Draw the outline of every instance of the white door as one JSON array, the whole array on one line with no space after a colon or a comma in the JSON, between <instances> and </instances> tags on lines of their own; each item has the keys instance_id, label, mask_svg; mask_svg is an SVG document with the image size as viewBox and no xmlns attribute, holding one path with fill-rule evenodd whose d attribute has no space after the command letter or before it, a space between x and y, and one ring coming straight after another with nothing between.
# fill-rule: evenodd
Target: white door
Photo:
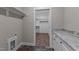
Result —
<instances>
[{"instance_id":1,"label":"white door","mask_svg":"<svg viewBox=\"0 0 79 59\"><path fill-rule=\"evenodd\" d=\"M49 33L49 26L48 22L44 21L41 21L40 24L40 33Z\"/></svg>"}]
</instances>

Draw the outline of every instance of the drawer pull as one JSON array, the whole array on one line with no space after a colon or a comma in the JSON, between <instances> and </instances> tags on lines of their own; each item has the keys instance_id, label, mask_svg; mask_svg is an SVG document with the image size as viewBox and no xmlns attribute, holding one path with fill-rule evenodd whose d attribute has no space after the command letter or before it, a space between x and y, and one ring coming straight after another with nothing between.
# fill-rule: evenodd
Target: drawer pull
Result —
<instances>
[{"instance_id":1,"label":"drawer pull","mask_svg":"<svg viewBox=\"0 0 79 59\"><path fill-rule=\"evenodd\" d=\"M62 42L59 43L62 44Z\"/></svg>"}]
</instances>

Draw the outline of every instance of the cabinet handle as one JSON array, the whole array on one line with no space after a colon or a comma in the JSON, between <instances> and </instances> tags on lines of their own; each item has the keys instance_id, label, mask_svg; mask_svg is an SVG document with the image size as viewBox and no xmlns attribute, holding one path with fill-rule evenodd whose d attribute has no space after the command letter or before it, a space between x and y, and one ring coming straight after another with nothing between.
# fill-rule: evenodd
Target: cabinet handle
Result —
<instances>
[{"instance_id":1,"label":"cabinet handle","mask_svg":"<svg viewBox=\"0 0 79 59\"><path fill-rule=\"evenodd\" d=\"M59 43L62 44L62 42Z\"/></svg>"}]
</instances>

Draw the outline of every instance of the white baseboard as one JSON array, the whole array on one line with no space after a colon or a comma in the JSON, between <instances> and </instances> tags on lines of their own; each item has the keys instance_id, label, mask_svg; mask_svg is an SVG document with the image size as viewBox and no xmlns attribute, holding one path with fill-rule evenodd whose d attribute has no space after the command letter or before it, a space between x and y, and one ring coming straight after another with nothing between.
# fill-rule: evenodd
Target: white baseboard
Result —
<instances>
[{"instance_id":1,"label":"white baseboard","mask_svg":"<svg viewBox=\"0 0 79 59\"><path fill-rule=\"evenodd\" d=\"M20 43L23 45L35 46L35 44L33 43L25 42Z\"/></svg>"},{"instance_id":2,"label":"white baseboard","mask_svg":"<svg viewBox=\"0 0 79 59\"><path fill-rule=\"evenodd\" d=\"M21 45L25 45L34 46L36 45L33 43L26 42L22 42L16 46L17 47L12 50L12 51L16 51ZM5 48L0 48L0 51L11 51L9 50Z\"/></svg>"},{"instance_id":3,"label":"white baseboard","mask_svg":"<svg viewBox=\"0 0 79 59\"><path fill-rule=\"evenodd\" d=\"M33 43L26 42L22 42L12 51L16 51L21 45L25 45L34 46L36 45Z\"/></svg>"},{"instance_id":4,"label":"white baseboard","mask_svg":"<svg viewBox=\"0 0 79 59\"><path fill-rule=\"evenodd\" d=\"M5 48L0 48L0 51L7 51L7 49Z\"/></svg>"},{"instance_id":5,"label":"white baseboard","mask_svg":"<svg viewBox=\"0 0 79 59\"><path fill-rule=\"evenodd\" d=\"M23 44L21 43L18 45L17 46L14 50L15 51Z\"/></svg>"}]
</instances>

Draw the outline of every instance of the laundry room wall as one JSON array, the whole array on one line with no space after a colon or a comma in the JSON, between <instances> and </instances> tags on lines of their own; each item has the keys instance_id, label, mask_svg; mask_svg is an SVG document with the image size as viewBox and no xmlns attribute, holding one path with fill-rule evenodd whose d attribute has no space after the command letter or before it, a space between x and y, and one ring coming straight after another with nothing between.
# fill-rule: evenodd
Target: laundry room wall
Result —
<instances>
[{"instance_id":1,"label":"laundry room wall","mask_svg":"<svg viewBox=\"0 0 79 59\"><path fill-rule=\"evenodd\" d=\"M66 30L75 31L79 32L79 7L65 7L64 10L64 27Z\"/></svg>"},{"instance_id":2,"label":"laundry room wall","mask_svg":"<svg viewBox=\"0 0 79 59\"><path fill-rule=\"evenodd\" d=\"M55 7L53 8L52 9L52 19L53 21L52 20L53 29L63 29L64 27L64 7Z\"/></svg>"},{"instance_id":3,"label":"laundry room wall","mask_svg":"<svg viewBox=\"0 0 79 59\"><path fill-rule=\"evenodd\" d=\"M28 8L25 7L24 11L26 14L26 15L23 20L23 42L34 43L34 8L32 7L26 7Z\"/></svg>"},{"instance_id":4,"label":"laundry room wall","mask_svg":"<svg viewBox=\"0 0 79 59\"><path fill-rule=\"evenodd\" d=\"M22 27L22 19L19 19L5 16L0 15L0 50L8 50L8 39L12 37L16 34L18 38L17 41L17 45L19 45L22 41L22 30L23 32Z\"/></svg>"}]
</instances>

